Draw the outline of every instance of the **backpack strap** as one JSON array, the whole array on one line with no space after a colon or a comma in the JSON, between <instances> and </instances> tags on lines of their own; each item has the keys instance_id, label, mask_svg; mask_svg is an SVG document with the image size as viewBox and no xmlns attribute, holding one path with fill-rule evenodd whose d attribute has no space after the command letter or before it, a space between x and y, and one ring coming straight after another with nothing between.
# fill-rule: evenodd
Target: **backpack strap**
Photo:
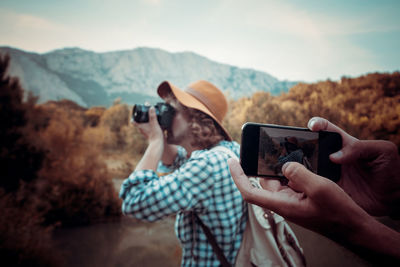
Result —
<instances>
[{"instance_id":1,"label":"backpack strap","mask_svg":"<svg viewBox=\"0 0 400 267\"><path fill-rule=\"evenodd\" d=\"M217 256L219 261L223 267L231 267L231 265L226 258L222 250L218 245L215 239L215 238L208 227L205 225L195 212L192 212L192 214L197 222L199 223L203 230L207 238L207 239L212 246L214 252Z\"/></svg>"}]
</instances>

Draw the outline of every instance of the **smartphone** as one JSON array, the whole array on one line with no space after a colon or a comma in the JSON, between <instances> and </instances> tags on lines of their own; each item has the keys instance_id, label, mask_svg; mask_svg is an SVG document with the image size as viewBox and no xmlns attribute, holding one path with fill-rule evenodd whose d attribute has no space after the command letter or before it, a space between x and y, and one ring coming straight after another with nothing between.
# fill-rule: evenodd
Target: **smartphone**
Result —
<instances>
[{"instance_id":1,"label":"smartphone","mask_svg":"<svg viewBox=\"0 0 400 267\"><path fill-rule=\"evenodd\" d=\"M240 160L244 172L248 176L267 177L277 179L284 183L288 181L283 175L281 170L284 163L291 161L299 162L312 172L336 182L340 179L341 173L341 165L335 164L329 159L329 155L336 152L342 148L342 139L339 133L326 131L313 132L306 128L292 127L269 124L245 123L242 128Z\"/></svg>"}]
</instances>

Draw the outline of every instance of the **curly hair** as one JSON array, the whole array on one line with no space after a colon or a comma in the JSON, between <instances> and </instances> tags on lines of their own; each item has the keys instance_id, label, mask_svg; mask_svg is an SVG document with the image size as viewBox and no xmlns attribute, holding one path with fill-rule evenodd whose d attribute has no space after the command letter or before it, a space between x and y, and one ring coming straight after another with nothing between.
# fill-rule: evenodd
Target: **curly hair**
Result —
<instances>
[{"instance_id":1,"label":"curly hair","mask_svg":"<svg viewBox=\"0 0 400 267\"><path fill-rule=\"evenodd\" d=\"M168 99L176 105L177 109L181 111L188 120L189 123L190 133L193 138L192 146L203 148L209 148L213 146L219 142L226 139L224 132L215 120L208 115L198 110L184 106L172 94L167 96L166 100Z\"/></svg>"},{"instance_id":2,"label":"curly hair","mask_svg":"<svg viewBox=\"0 0 400 267\"><path fill-rule=\"evenodd\" d=\"M190 125L191 133L193 137L193 141L191 145L203 148L209 148L213 146L219 142L225 139L224 133L218 124L208 115L198 110L193 109L185 107L187 109L187 113L190 119Z\"/></svg>"}]
</instances>

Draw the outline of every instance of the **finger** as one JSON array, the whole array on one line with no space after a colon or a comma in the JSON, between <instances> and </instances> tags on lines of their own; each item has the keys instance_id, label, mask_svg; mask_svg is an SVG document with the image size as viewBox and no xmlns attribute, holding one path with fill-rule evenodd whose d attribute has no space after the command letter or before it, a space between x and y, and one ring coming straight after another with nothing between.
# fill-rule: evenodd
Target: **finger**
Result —
<instances>
[{"instance_id":1,"label":"finger","mask_svg":"<svg viewBox=\"0 0 400 267\"><path fill-rule=\"evenodd\" d=\"M309 120L308 124L308 128L312 131L328 131L335 132L340 134L342 138L344 146L350 144L358 139L350 135L339 127L332 123L326 119L319 117L314 117Z\"/></svg>"},{"instance_id":2,"label":"finger","mask_svg":"<svg viewBox=\"0 0 400 267\"><path fill-rule=\"evenodd\" d=\"M304 192L306 195L311 196L317 191L321 181L321 179L325 179L323 177L319 176L305 168L302 164L295 162L289 162L284 164L282 168L282 172L289 181L288 185L292 188L297 191Z\"/></svg>"},{"instance_id":3,"label":"finger","mask_svg":"<svg viewBox=\"0 0 400 267\"><path fill-rule=\"evenodd\" d=\"M149 118L149 122L151 123L155 123L156 120L157 122L157 118L155 109L152 105L152 107L150 107L148 112Z\"/></svg>"},{"instance_id":4,"label":"finger","mask_svg":"<svg viewBox=\"0 0 400 267\"><path fill-rule=\"evenodd\" d=\"M394 157L397 153L397 147L392 142L381 140L363 140L352 143L354 144L344 147L339 151L330 155L330 159L335 163L342 164L353 162L360 159L365 160L373 160L382 155L386 155L389 157Z\"/></svg>"},{"instance_id":5,"label":"finger","mask_svg":"<svg viewBox=\"0 0 400 267\"><path fill-rule=\"evenodd\" d=\"M262 189L253 187L250 182L248 177L244 173L239 163L236 159L230 158L232 159L228 159L228 163L232 177L237 187L241 193L245 201L249 202L274 211L282 215L282 216L286 216L291 209L289 208L290 204L289 202L285 201L281 194L278 192L271 192L267 190Z\"/></svg>"},{"instance_id":6,"label":"finger","mask_svg":"<svg viewBox=\"0 0 400 267\"><path fill-rule=\"evenodd\" d=\"M228 158L228 163L230 170L232 176L235 183L239 190L243 193L249 193L252 189L253 188L250 182L248 177L244 174L243 170L239 163L237 159L231 158L229 160Z\"/></svg>"},{"instance_id":7,"label":"finger","mask_svg":"<svg viewBox=\"0 0 400 267\"><path fill-rule=\"evenodd\" d=\"M141 129L141 124L134 121L133 120L132 124L135 128L139 129L140 132Z\"/></svg>"},{"instance_id":8,"label":"finger","mask_svg":"<svg viewBox=\"0 0 400 267\"><path fill-rule=\"evenodd\" d=\"M138 129L141 134L145 134L145 131L143 129L145 123L140 123L134 122L132 123L135 128Z\"/></svg>"},{"instance_id":9,"label":"finger","mask_svg":"<svg viewBox=\"0 0 400 267\"><path fill-rule=\"evenodd\" d=\"M146 123L140 123L134 122L132 123L134 127L140 130L142 130L143 126L144 128Z\"/></svg>"}]
</instances>

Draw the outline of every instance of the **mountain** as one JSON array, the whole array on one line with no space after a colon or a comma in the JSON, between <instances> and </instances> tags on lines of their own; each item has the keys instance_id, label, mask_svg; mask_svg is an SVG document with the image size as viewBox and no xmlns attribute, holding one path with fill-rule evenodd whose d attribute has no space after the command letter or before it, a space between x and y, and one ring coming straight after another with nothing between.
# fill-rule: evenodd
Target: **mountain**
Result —
<instances>
[{"instance_id":1,"label":"mountain","mask_svg":"<svg viewBox=\"0 0 400 267\"><path fill-rule=\"evenodd\" d=\"M132 50L97 53L77 48L66 48L42 54L33 53L9 47L0 47L0 55L9 54L11 59L8 72L11 76L18 77L23 88L39 96L39 103L51 100L69 99L85 107L102 105L107 106L111 105L115 99L120 98L125 103L131 104L148 102L153 103L159 100L156 91L157 86L164 80L168 80L182 89L191 82L202 79L212 82L230 97L236 99L243 96L250 96L257 91L267 91L274 95L280 94L287 91L297 82L281 81L266 73L250 69L245 69L215 62L191 52L174 53L152 48L137 48Z\"/></svg>"}]
</instances>

